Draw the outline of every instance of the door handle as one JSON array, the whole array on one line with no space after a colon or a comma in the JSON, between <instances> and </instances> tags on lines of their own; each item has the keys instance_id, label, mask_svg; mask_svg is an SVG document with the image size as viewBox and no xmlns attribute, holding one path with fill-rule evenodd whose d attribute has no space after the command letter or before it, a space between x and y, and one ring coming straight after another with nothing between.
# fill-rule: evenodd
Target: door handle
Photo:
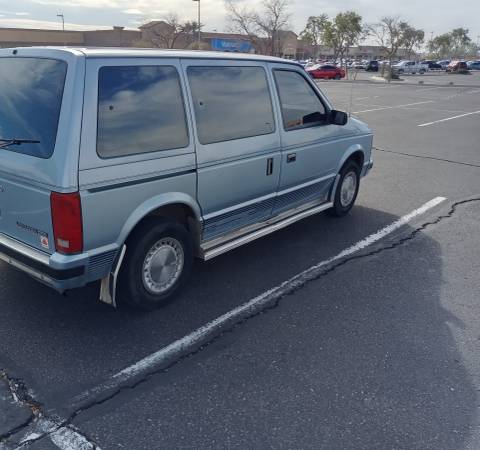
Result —
<instances>
[{"instance_id":1,"label":"door handle","mask_svg":"<svg viewBox=\"0 0 480 450\"><path fill-rule=\"evenodd\" d=\"M266 175L268 176L272 174L273 172L273 165L274 161L273 158L268 158L267 160L267 164Z\"/></svg>"},{"instance_id":2,"label":"door handle","mask_svg":"<svg viewBox=\"0 0 480 450\"><path fill-rule=\"evenodd\" d=\"M290 163L296 161L296 153L290 153L292 154L287 154L287 163Z\"/></svg>"}]
</instances>

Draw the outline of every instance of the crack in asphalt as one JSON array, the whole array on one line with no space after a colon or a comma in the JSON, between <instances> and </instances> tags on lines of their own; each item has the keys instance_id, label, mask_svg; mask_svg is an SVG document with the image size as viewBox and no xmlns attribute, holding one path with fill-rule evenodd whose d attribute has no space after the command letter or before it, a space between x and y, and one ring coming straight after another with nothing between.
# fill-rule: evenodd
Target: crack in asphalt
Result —
<instances>
[{"instance_id":1,"label":"crack in asphalt","mask_svg":"<svg viewBox=\"0 0 480 450\"><path fill-rule=\"evenodd\" d=\"M457 165L461 165L471 167L480 168L480 164L469 163L440 158L430 156L426 156L408 153L390 150L378 148L379 147L372 147L372 149L377 151L405 156L423 159L433 160L443 162Z\"/></svg>"},{"instance_id":2,"label":"crack in asphalt","mask_svg":"<svg viewBox=\"0 0 480 450\"><path fill-rule=\"evenodd\" d=\"M22 423L7 432L0 435L0 449L3 449L6 445L18 448L22 448L33 443L49 436L65 427L82 436L91 445L90 450L95 450L99 448L96 444L83 433L79 433L67 420L48 418L43 411L42 404L35 399L23 380L17 378L9 377L5 369L0 369L0 379L6 382L15 403L29 408L31 413L28 419ZM30 427L39 424L40 420L45 422L43 423L54 426L48 432L38 433L38 435L23 442L21 441L17 443L8 440L13 436Z\"/></svg>"},{"instance_id":3,"label":"crack in asphalt","mask_svg":"<svg viewBox=\"0 0 480 450\"><path fill-rule=\"evenodd\" d=\"M103 404L113 399L125 391L132 390L145 383L155 376L165 372L187 359L196 355L219 340L227 334L231 333L248 321L260 315L277 308L280 304L281 300L297 292L311 282L326 276L341 267L353 261L366 258L397 248L412 240L421 232L453 216L456 212L459 206L480 201L480 197L461 200L452 203L448 212L439 215L436 219L426 222L414 229L407 235L387 245L381 245L373 250L349 256L323 269L318 273L308 276L293 285L287 290L272 299L272 303L267 305L232 324L230 324L224 329L194 350L181 355L167 365L147 373L140 379L132 383L121 386L108 395L101 398L94 399L83 406L75 410L65 419L47 419L55 424L54 428L42 434L23 442L16 444L21 448L34 442L43 439L64 427L75 429L72 422L81 414L95 407ZM28 393L24 383L20 382L22 396L26 399L38 409L37 415L26 425L17 430L25 428L42 416L40 405ZM93 450L99 447L82 433L91 445ZM1 376L4 371L0 371ZM16 384L20 380L15 380Z\"/></svg>"},{"instance_id":4,"label":"crack in asphalt","mask_svg":"<svg viewBox=\"0 0 480 450\"><path fill-rule=\"evenodd\" d=\"M7 440L13 435L32 424L39 415L41 411L41 404L34 399L23 380L17 378L9 377L7 373L4 369L0 369L0 380L5 381L15 402L16 403L29 408L31 412L31 414L27 420L21 424L15 427L7 432L0 435L0 443Z\"/></svg>"}]
</instances>

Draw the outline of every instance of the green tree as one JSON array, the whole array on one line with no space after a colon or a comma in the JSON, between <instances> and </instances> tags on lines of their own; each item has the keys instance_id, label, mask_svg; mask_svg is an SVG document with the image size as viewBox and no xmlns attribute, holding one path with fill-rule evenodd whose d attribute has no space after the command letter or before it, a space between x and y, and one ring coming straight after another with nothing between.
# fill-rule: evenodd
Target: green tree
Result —
<instances>
[{"instance_id":1,"label":"green tree","mask_svg":"<svg viewBox=\"0 0 480 450\"><path fill-rule=\"evenodd\" d=\"M400 27L403 34L403 42L402 44L409 59L411 59L413 54L415 50L420 48L420 47L424 42L425 36L425 32L421 29L417 29L411 26L405 22L401 22Z\"/></svg>"},{"instance_id":2,"label":"green tree","mask_svg":"<svg viewBox=\"0 0 480 450\"><path fill-rule=\"evenodd\" d=\"M475 54L475 46L472 42L468 34L470 30L462 28L457 28L448 33L445 33L436 37L429 41L428 46L429 52L434 56L441 58L459 58Z\"/></svg>"},{"instance_id":3,"label":"green tree","mask_svg":"<svg viewBox=\"0 0 480 450\"><path fill-rule=\"evenodd\" d=\"M335 61L339 58L342 60L347 57L351 46L356 45L363 36L365 32L365 29L362 25L362 17L353 11L348 11L346 12L337 14L333 21L326 21L324 29L324 43L333 49Z\"/></svg>"},{"instance_id":4,"label":"green tree","mask_svg":"<svg viewBox=\"0 0 480 450\"><path fill-rule=\"evenodd\" d=\"M456 28L450 32L451 38L451 44L452 46L451 50L452 56L457 58L465 55L468 46L471 42L471 38L468 36L469 30L462 28Z\"/></svg>"},{"instance_id":5,"label":"green tree","mask_svg":"<svg viewBox=\"0 0 480 450\"><path fill-rule=\"evenodd\" d=\"M302 39L313 47L314 51L314 58L317 59L319 55L319 47L323 44L324 38L325 28L328 21L328 17L326 14L322 14L318 16L310 16L307 21L305 28L300 35L301 39Z\"/></svg>"},{"instance_id":6,"label":"green tree","mask_svg":"<svg viewBox=\"0 0 480 450\"><path fill-rule=\"evenodd\" d=\"M451 36L450 33L444 33L446 34L439 35L434 38L428 42L428 48L431 55L440 58L445 58L449 56L450 50L452 46Z\"/></svg>"}]
</instances>

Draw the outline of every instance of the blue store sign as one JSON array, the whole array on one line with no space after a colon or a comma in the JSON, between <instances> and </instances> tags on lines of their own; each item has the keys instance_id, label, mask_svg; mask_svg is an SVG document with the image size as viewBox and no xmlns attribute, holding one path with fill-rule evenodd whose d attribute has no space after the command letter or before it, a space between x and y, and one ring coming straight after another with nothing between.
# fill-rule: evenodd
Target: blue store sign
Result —
<instances>
[{"instance_id":1,"label":"blue store sign","mask_svg":"<svg viewBox=\"0 0 480 450\"><path fill-rule=\"evenodd\" d=\"M219 51L238 52L242 52L247 53L253 48L251 42L242 40L226 39L221 39L215 38L211 40L212 49Z\"/></svg>"}]
</instances>

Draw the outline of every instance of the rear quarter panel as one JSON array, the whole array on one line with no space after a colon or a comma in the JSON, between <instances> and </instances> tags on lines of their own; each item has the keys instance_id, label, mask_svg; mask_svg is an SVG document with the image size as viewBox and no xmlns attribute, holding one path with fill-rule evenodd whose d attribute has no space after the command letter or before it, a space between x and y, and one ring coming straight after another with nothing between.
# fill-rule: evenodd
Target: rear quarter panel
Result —
<instances>
[{"instance_id":1,"label":"rear quarter panel","mask_svg":"<svg viewBox=\"0 0 480 450\"><path fill-rule=\"evenodd\" d=\"M88 58L86 67L85 96L79 174L79 186L82 199L82 209L84 232L84 247L86 251L102 248L121 245L135 225L147 214L160 206L175 203L181 203L189 206L200 221L200 211L196 201L197 187L196 159L195 155L190 111L186 99L184 82L178 59L170 58ZM100 68L106 66L155 66L174 66L178 71L183 92L189 140L188 146L183 148L115 157L106 159L100 158L97 152L98 73Z\"/></svg>"}]
</instances>

